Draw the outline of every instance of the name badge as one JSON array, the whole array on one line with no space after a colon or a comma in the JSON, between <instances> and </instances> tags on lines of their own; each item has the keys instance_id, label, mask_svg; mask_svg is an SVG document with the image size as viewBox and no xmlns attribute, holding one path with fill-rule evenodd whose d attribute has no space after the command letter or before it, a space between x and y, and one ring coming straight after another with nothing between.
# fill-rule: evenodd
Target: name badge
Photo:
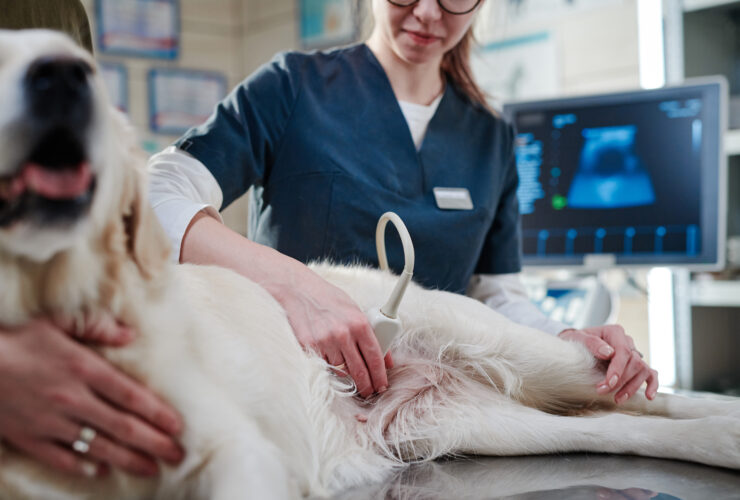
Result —
<instances>
[{"instance_id":1,"label":"name badge","mask_svg":"<svg viewBox=\"0 0 740 500\"><path fill-rule=\"evenodd\" d=\"M434 187L433 191L438 208L445 210L471 210L474 208L469 191L465 188L452 188Z\"/></svg>"}]
</instances>

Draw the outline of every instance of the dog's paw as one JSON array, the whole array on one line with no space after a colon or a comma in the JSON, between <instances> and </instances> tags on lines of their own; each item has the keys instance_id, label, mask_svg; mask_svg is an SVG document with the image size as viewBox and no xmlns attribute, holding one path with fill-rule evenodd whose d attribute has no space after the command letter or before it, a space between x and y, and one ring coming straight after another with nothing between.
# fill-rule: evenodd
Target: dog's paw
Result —
<instances>
[{"instance_id":1,"label":"dog's paw","mask_svg":"<svg viewBox=\"0 0 740 500\"><path fill-rule=\"evenodd\" d=\"M712 465L740 470L740 419L729 416L715 416L696 420L697 426L700 426L697 433L689 438L698 446L696 457L701 458L702 462Z\"/></svg>"}]
</instances>

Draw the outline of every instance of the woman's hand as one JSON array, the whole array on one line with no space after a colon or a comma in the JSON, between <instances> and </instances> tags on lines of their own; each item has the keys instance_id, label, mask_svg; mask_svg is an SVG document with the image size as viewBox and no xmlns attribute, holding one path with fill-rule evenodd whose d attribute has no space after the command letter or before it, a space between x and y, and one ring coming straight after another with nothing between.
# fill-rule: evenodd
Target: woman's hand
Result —
<instances>
[{"instance_id":1,"label":"woman's hand","mask_svg":"<svg viewBox=\"0 0 740 500\"><path fill-rule=\"evenodd\" d=\"M327 282L307 268L297 270L293 276L296 281L289 286L274 289L274 295L284 308L298 341L304 348L316 351L331 365L335 366L340 375L347 371L356 384L358 392L364 397L383 392L388 388L388 379L386 369L393 367L390 352L384 359L377 339L365 315L352 300L343 291Z\"/></svg>"},{"instance_id":2,"label":"woman's hand","mask_svg":"<svg viewBox=\"0 0 740 500\"><path fill-rule=\"evenodd\" d=\"M635 347L633 339L625 333L624 329L618 324L585 328L580 330L568 329L558 334L559 338L583 343L596 358L608 363L605 378L597 384L597 391L600 395L615 392L615 402L620 405L634 395L643 383L647 381L646 397L651 400L655 398L658 387L658 373L654 370L642 359L642 355Z\"/></svg>"},{"instance_id":3,"label":"woman's hand","mask_svg":"<svg viewBox=\"0 0 740 500\"><path fill-rule=\"evenodd\" d=\"M252 242L228 228L202 210L194 216L183 238L180 258L181 262L216 265L234 270L265 288L283 307L296 337L303 348L315 350L340 372L348 371L361 395L366 397L375 392L382 392L388 387L387 368L393 367L390 355L383 359L381 349L365 315L343 291L329 283L300 262L262 245Z\"/></svg>"},{"instance_id":4,"label":"woman's hand","mask_svg":"<svg viewBox=\"0 0 740 500\"><path fill-rule=\"evenodd\" d=\"M128 327L115 319L112 315L105 313L90 314L86 313L82 313L76 316L57 316L53 318L52 322L63 331L81 342L93 345L115 347L124 346L134 339L135 335L133 331Z\"/></svg>"},{"instance_id":5,"label":"woman's hand","mask_svg":"<svg viewBox=\"0 0 740 500\"><path fill-rule=\"evenodd\" d=\"M136 475L151 476L159 473L154 457L175 464L183 458L183 451L173 438L182 428L180 417L151 392L122 373L90 349L78 343L48 320L35 320L20 328L12 329L0 328L0 437L10 445L44 463L63 471L87 476L104 474L108 464ZM131 332L119 326L121 330L104 333L93 328L90 335L77 331L82 338L121 344L132 337ZM98 432L85 456L72 451L72 443L77 440L83 427L89 427Z\"/></svg>"}]
</instances>

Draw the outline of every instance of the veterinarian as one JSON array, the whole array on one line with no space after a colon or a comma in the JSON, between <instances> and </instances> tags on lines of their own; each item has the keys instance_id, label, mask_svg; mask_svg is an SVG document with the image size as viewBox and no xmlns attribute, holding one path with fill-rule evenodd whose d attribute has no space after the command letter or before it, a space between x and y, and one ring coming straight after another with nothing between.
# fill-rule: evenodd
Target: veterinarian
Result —
<instances>
[{"instance_id":1,"label":"veterinarian","mask_svg":"<svg viewBox=\"0 0 740 500\"><path fill-rule=\"evenodd\" d=\"M226 266L263 285L283 306L300 343L321 353L328 363L347 370L363 396L386 390L391 357L384 359L365 316L344 293L320 279L302 263L320 259L377 265L373 235L379 215L391 209L407 223L416 248L415 279L423 285L471 295L516 321L586 344L597 358L609 361L605 378L596 389L601 393L613 392L618 403L630 398L646 380L650 399L657 392L657 375L643 360L621 326L608 326L574 330L546 319L529 301L520 279L520 239L513 129L488 108L485 96L471 76L469 61L473 19L484 0L371 0L375 26L367 42L329 52L281 54L239 85L218 107L206 123L187 132L174 145L151 159L151 201L169 236L179 261ZM222 224L218 212L252 187L248 240ZM403 260L399 244L389 249L391 268L400 273Z\"/></svg>"},{"instance_id":2,"label":"veterinarian","mask_svg":"<svg viewBox=\"0 0 740 500\"><path fill-rule=\"evenodd\" d=\"M159 473L154 457L177 464L184 455L174 437L182 430L180 416L150 391L119 371L78 341L111 346L122 345L135 337L131 331L111 318L105 318L78 335L76 340L66 333L74 330L72 318L61 318L54 322L41 318L21 328L12 330L0 328L0 438L33 458L66 472L91 476L105 473L109 464L133 474L151 476ZM93 49L88 19L80 0L0 0L0 29L46 28L64 31L91 53Z\"/></svg>"}]
</instances>

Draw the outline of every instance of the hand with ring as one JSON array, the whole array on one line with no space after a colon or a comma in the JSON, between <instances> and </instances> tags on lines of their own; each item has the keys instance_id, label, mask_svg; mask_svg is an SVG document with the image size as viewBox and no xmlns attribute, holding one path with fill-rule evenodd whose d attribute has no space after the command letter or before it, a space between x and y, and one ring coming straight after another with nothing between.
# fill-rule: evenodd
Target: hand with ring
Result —
<instances>
[{"instance_id":1,"label":"hand with ring","mask_svg":"<svg viewBox=\"0 0 740 500\"><path fill-rule=\"evenodd\" d=\"M584 344L595 357L607 364L605 378L598 383L596 389L598 394L615 393L614 399L617 404L623 403L633 396L643 383L647 383L645 394L647 398L651 400L655 398L658 388L658 373L654 370L644 361L643 356L636 348L633 340L620 325L608 325L579 329L567 329L557 334L560 338Z\"/></svg>"},{"instance_id":2,"label":"hand with ring","mask_svg":"<svg viewBox=\"0 0 740 500\"><path fill-rule=\"evenodd\" d=\"M18 328L0 328L0 436L4 443L56 469L84 476L103 475L110 465L135 475L150 476L158 474L157 458L176 465L183 458L183 452L174 437L183 429L179 415L149 391L111 365L92 350L76 341L50 321L38 319ZM121 344L132 337L129 331L120 335L111 334L109 345Z\"/></svg>"},{"instance_id":3,"label":"hand with ring","mask_svg":"<svg viewBox=\"0 0 740 500\"><path fill-rule=\"evenodd\" d=\"M348 376L346 363L343 362L337 365L329 365L332 370L338 375L344 377Z\"/></svg>"},{"instance_id":4,"label":"hand with ring","mask_svg":"<svg viewBox=\"0 0 740 500\"><path fill-rule=\"evenodd\" d=\"M393 368L393 361L390 353L383 355L376 337L365 315L348 295L303 266L303 282L300 288L303 293L294 293L299 287L292 283L287 293L283 286L282 291L273 293L285 310L296 337L303 348L317 352L331 366L341 367L339 375L347 375L353 379L359 394L363 397L368 397L375 393L383 393L388 387L387 369Z\"/></svg>"}]
</instances>

